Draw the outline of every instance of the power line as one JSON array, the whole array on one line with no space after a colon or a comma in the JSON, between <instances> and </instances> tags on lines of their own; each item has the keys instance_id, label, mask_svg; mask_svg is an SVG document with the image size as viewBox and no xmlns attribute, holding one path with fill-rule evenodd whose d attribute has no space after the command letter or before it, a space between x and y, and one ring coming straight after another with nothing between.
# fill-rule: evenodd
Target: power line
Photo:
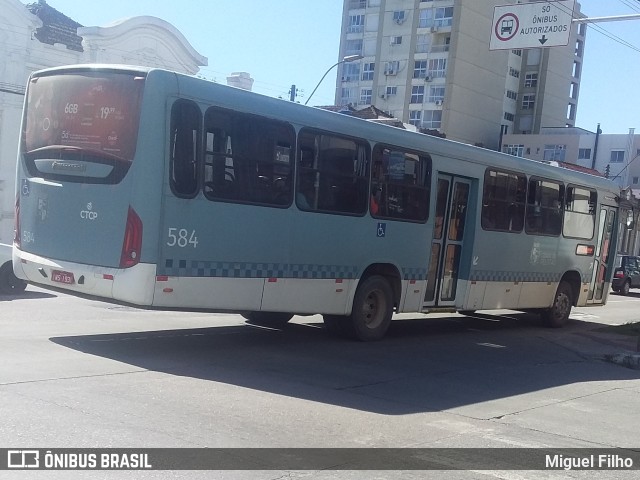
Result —
<instances>
[{"instance_id":1,"label":"power line","mask_svg":"<svg viewBox=\"0 0 640 480\"><path fill-rule=\"evenodd\" d=\"M640 48L610 32L599 25L594 23L588 23L594 30L602 35L607 37L616 42L640 53ZM583 18L576 15L576 12L561 4L553 0L546 0L547 3L552 3L559 9L571 15L573 19L579 19Z\"/></svg>"},{"instance_id":2,"label":"power line","mask_svg":"<svg viewBox=\"0 0 640 480\"><path fill-rule=\"evenodd\" d=\"M622 4L630 8L630 9L640 13L640 6L637 2L633 2L629 0L619 0Z\"/></svg>"}]
</instances>

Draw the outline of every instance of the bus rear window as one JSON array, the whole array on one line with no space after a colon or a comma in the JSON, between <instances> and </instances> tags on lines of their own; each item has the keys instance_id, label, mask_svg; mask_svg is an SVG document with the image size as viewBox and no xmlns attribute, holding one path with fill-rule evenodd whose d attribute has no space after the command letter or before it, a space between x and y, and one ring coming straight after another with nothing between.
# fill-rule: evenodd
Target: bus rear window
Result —
<instances>
[{"instance_id":1,"label":"bus rear window","mask_svg":"<svg viewBox=\"0 0 640 480\"><path fill-rule=\"evenodd\" d=\"M103 155L108 158L131 162L135 153L144 79L132 73L119 73L82 71L71 73L57 74L32 78L29 84L26 115L23 136L23 151L27 154L43 148L51 149L62 148L89 153L99 158Z\"/></svg>"}]
</instances>

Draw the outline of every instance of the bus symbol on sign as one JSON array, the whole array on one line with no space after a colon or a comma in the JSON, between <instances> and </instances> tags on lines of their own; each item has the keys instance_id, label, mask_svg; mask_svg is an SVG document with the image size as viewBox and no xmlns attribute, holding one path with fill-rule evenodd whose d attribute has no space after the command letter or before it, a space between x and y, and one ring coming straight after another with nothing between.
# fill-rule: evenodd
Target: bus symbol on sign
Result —
<instances>
[{"instance_id":1,"label":"bus symbol on sign","mask_svg":"<svg viewBox=\"0 0 640 480\"><path fill-rule=\"evenodd\" d=\"M513 29L514 22L513 18L508 20L503 20L502 23L501 30L501 34L504 35L505 33L510 34L512 33Z\"/></svg>"},{"instance_id":2,"label":"bus symbol on sign","mask_svg":"<svg viewBox=\"0 0 640 480\"><path fill-rule=\"evenodd\" d=\"M511 13L506 13L496 22L495 27L495 34L497 39L501 41L507 41L512 39L518 33L519 23L519 19L515 14Z\"/></svg>"}]
</instances>

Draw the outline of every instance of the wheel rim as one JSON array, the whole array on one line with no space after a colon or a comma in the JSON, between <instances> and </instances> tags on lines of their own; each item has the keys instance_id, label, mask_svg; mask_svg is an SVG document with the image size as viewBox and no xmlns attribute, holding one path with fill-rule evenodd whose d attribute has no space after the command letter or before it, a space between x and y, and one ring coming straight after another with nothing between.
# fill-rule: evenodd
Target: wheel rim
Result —
<instances>
[{"instance_id":1,"label":"wheel rim","mask_svg":"<svg viewBox=\"0 0 640 480\"><path fill-rule=\"evenodd\" d=\"M362 306L362 316L365 326L369 329L374 329L379 327L384 320L384 313L386 309L384 294L379 290L372 290L366 297Z\"/></svg>"}]
</instances>

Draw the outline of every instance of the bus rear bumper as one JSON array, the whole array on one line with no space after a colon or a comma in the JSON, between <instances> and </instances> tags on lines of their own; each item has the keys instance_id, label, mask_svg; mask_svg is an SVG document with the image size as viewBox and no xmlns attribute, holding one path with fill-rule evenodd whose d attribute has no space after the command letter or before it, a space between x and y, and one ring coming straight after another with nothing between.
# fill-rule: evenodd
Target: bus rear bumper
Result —
<instances>
[{"instance_id":1,"label":"bus rear bumper","mask_svg":"<svg viewBox=\"0 0 640 480\"><path fill-rule=\"evenodd\" d=\"M126 269L110 268L49 259L20 250L14 246L12 256L13 266L17 277L37 285L76 292L83 294L145 306L152 305L153 300L156 269L155 265L142 263Z\"/></svg>"}]
</instances>

